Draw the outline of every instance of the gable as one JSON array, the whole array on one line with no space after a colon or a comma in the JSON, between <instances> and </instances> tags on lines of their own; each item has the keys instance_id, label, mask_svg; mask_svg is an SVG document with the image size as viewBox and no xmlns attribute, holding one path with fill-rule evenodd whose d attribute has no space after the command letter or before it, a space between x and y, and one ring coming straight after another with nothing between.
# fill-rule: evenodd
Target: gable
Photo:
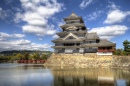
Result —
<instances>
[{"instance_id":1,"label":"gable","mask_svg":"<svg viewBox=\"0 0 130 86\"><path fill-rule=\"evenodd\" d=\"M79 29L77 27L73 25L74 26L71 26L65 29L69 30L67 29L71 30L74 30Z\"/></svg>"},{"instance_id":2,"label":"gable","mask_svg":"<svg viewBox=\"0 0 130 86\"><path fill-rule=\"evenodd\" d=\"M69 33L68 35L63 38L63 40L70 39L79 39L75 34Z\"/></svg>"}]
</instances>

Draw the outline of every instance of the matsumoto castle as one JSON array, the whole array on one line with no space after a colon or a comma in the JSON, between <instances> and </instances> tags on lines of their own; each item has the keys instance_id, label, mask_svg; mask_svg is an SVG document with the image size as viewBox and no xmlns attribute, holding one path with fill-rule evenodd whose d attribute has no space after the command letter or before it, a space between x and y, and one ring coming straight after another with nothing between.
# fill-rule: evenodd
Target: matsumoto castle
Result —
<instances>
[{"instance_id":1,"label":"matsumoto castle","mask_svg":"<svg viewBox=\"0 0 130 86\"><path fill-rule=\"evenodd\" d=\"M71 14L71 15L66 18L63 18L66 24L65 24L59 27L63 28L62 29L62 32L57 33L57 35L61 38L55 39L57 40L53 40L51 41L55 43L55 46L53 46L54 50L54 53L60 54L59 53L69 54L78 53L82 54L89 53L97 53L97 55L112 55L112 53L115 49L116 44L111 42L107 40L100 39L95 31L95 33L89 33L88 34L87 29L82 18L83 17L78 16L74 13Z\"/></svg>"}]
</instances>

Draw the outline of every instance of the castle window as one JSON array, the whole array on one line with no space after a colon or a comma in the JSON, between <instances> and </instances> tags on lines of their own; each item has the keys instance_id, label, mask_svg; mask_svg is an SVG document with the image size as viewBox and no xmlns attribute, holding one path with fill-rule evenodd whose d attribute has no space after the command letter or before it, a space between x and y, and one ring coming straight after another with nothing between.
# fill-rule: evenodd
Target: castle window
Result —
<instances>
[{"instance_id":1,"label":"castle window","mask_svg":"<svg viewBox=\"0 0 130 86\"><path fill-rule=\"evenodd\" d=\"M71 35L68 39L74 39Z\"/></svg>"}]
</instances>

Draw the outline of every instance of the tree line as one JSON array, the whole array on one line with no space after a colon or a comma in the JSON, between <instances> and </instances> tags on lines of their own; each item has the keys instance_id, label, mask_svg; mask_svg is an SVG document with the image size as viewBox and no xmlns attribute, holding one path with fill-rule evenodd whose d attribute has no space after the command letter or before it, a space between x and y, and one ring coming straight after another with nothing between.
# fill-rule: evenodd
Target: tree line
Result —
<instances>
[{"instance_id":1,"label":"tree line","mask_svg":"<svg viewBox=\"0 0 130 86\"><path fill-rule=\"evenodd\" d=\"M15 60L46 60L51 54L51 52L43 52L35 51L37 52L32 51L34 52L21 52L13 53L12 54L10 53L5 52L7 53L4 52L4 55L3 53L1 54L0 55L0 62L13 62Z\"/></svg>"},{"instance_id":2,"label":"tree line","mask_svg":"<svg viewBox=\"0 0 130 86\"><path fill-rule=\"evenodd\" d=\"M122 55L126 56L130 55L130 41L126 40L125 39L123 43L124 49L116 49L116 51L112 54L117 55Z\"/></svg>"}]
</instances>

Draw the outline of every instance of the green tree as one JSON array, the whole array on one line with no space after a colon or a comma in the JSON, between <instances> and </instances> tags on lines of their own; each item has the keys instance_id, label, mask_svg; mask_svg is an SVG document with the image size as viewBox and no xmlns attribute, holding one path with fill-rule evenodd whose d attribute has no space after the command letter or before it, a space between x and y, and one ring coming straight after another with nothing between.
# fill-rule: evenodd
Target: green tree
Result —
<instances>
[{"instance_id":1,"label":"green tree","mask_svg":"<svg viewBox=\"0 0 130 86\"><path fill-rule=\"evenodd\" d=\"M23 55L20 53L19 53L15 56L20 60L22 60L23 59Z\"/></svg>"},{"instance_id":2,"label":"green tree","mask_svg":"<svg viewBox=\"0 0 130 86\"><path fill-rule=\"evenodd\" d=\"M34 60L33 55L31 53L29 56L29 60Z\"/></svg>"},{"instance_id":3,"label":"green tree","mask_svg":"<svg viewBox=\"0 0 130 86\"><path fill-rule=\"evenodd\" d=\"M38 52L33 55L33 59L36 60L40 59L40 56Z\"/></svg>"},{"instance_id":4,"label":"green tree","mask_svg":"<svg viewBox=\"0 0 130 86\"><path fill-rule=\"evenodd\" d=\"M124 40L123 45L124 47L124 51L129 52L130 52L130 42L128 40Z\"/></svg>"},{"instance_id":5,"label":"green tree","mask_svg":"<svg viewBox=\"0 0 130 86\"><path fill-rule=\"evenodd\" d=\"M46 60L47 59L47 55L46 54L42 54L41 58L42 60Z\"/></svg>"},{"instance_id":6,"label":"green tree","mask_svg":"<svg viewBox=\"0 0 130 86\"><path fill-rule=\"evenodd\" d=\"M24 60L29 60L29 53L25 53L24 56Z\"/></svg>"},{"instance_id":7,"label":"green tree","mask_svg":"<svg viewBox=\"0 0 130 86\"><path fill-rule=\"evenodd\" d=\"M0 56L0 63L3 62L7 62L11 59L7 56Z\"/></svg>"},{"instance_id":8,"label":"green tree","mask_svg":"<svg viewBox=\"0 0 130 86\"><path fill-rule=\"evenodd\" d=\"M117 49L114 53L114 55L123 55L123 50L121 49Z\"/></svg>"}]
</instances>

